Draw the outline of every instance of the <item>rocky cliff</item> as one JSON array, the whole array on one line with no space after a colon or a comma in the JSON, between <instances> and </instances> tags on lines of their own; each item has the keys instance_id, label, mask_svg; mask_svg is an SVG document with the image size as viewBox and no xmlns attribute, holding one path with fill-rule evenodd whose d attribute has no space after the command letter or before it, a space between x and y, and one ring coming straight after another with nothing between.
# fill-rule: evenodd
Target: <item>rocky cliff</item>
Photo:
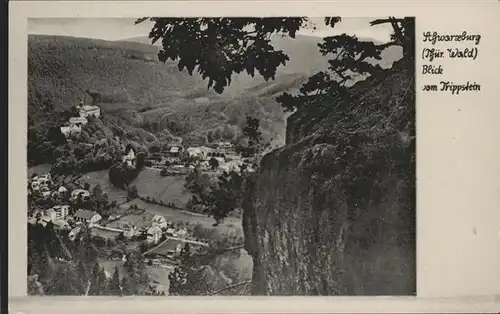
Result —
<instances>
[{"instance_id":1,"label":"rocky cliff","mask_svg":"<svg viewBox=\"0 0 500 314\"><path fill-rule=\"evenodd\" d=\"M414 128L415 92L413 71L407 71L398 63L392 69L354 85L348 93L323 104L296 112L288 120L286 145L264 157L259 171L247 187L243 223L247 250L253 258L253 295L413 295L416 289L415 248L415 160Z\"/></svg>"}]
</instances>

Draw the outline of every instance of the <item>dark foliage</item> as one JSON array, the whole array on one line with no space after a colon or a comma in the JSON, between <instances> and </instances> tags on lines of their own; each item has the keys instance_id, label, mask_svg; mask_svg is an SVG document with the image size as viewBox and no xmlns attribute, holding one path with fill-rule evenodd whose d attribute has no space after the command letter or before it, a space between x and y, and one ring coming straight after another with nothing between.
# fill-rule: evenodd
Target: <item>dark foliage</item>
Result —
<instances>
[{"instance_id":1,"label":"dark foliage","mask_svg":"<svg viewBox=\"0 0 500 314\"><path fill-rule=\"evenodd\" d=\"M149 36L153 42L162 40L162 49L158 54L159 61L165 62L169 59L173 61L179 60L178 65L179 70L186 68L191 76L195 68L204 80L208 78L208 88L213 87L217 93L222 93L225 88L231 84L231 77L233 73L240 73L245 71L253 77L256 71L267 80L275 77L277 67L285 64L289 60L288 56L281 51L275 51L271 44L269 35L276 32L284 34L293 38L305 20L305 18L278 18L151 18L154 24ZM246 32L247 27L252 29Z\"/></svg>"}]
</instances>

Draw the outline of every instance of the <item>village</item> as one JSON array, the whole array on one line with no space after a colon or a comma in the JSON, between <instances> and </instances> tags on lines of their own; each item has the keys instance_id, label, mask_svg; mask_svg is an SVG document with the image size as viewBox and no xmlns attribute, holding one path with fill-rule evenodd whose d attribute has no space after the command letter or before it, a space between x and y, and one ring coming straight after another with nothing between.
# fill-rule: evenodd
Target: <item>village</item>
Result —
<instances>
[{"instance_id":1,"label":"village","mask_svg":"<svg viewBox=\"0 0 500 314\"><path fill-rule=\"evenodd\" d=\"M63 186L57 186L49 172L31 177L28 189L28 200L38 197L42 200L56 205L44 210L35 210L29 213L28 223L46 225L51 222L57 230L65 230L69 241L76 241L84 227L90 228L92 236L99 237L108 240L114 240L122 238L127 240L131 248L143 248L143 254L146 258L146 262L153 265L175 265L182 249L187 242L194 248L208 247L208 243L200 239L193 239L188 229L172 222L167 221L164 216L141 212L136 208L114 215L104 217L96 210L90 209L86 206L94 196L91 191L78 187L71 190ZM88 209L79 208L80 206Z\"/></svg>"},{"instance_id":2,"label":"village","mask_svg":"<svg viewBox=\"0 0 500 314\"><path fill-rule=\"evenodd\" d=\"M28 221L31 224L40 224L45 226L50 222L56 229L66 231L67 240L74 242L78 239L84 226L89 228L93 236L108 240L127 239L130 248L142 248L146 263L151 266L168 267L177 264L182 248L188 243L197 250L210 246L206 240L193 237L192 226L188 227L169 221L161 215L150 213L133 205L126 208L119 206L110 215L102 215L93 205L94 193L89 185L78 181L73 181L64 176L52 177L50 172L32 175L28 183L28 201L41 202L43 206L34 206L34 210L30 209ZM240 171L247 160L238 154L233 144L228 142L219 142L206 146L184 147L182 143L173 143L160 151L148 151L144 163L145 167L157 171L159 176L172 176L185 175L195 170L216 175L226 171ZM60 127L61 133L69 138L79 134L83 125L89 123L88 117L100 118L100 108L96 106L86 106L82 99L75 108L80 116L69 118L67 124ZM130 168L136 168L137 152L132 145L123 145L122 163ZM247 166L246 171L254 171Z\"/></svg>"},{"instance_id":3,"label":"village","mask_svg":"<svg viewBox=\"0 0 500 314\"><path fill-rule=\"evenodd\" d=\"M204 172L214 172L218 173L234 171L239 172L247 160L237 153L233 144L228 142L217 142L209 146L211 147L203 146L189 147L185 148L182 144L173 144L165 150L158 152L150 153L145 161L145 166L159 170L162 176L173 175L179 175L186 174L195 169ZM130 156L128 158L133 157L134 152L129 152ZM253 171L251 167L246 167L247 171Z\"/></svg>"}]
</instances>

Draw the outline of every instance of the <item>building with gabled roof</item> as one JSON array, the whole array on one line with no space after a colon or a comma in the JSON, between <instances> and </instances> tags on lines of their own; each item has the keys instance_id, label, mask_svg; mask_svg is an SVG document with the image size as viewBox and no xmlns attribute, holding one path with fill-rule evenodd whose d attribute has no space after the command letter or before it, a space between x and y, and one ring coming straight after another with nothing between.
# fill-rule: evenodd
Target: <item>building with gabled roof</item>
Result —
<instances>
[{"instance_id":1,"label":"building with gabled roof","mask_svg":"<svg viewBox=\"0 0 500 314\"><path fill-rule=\"evenodd\" d=\"M84 222L90 224L95 224L99 222L102 218L97 212L92 211L83 209L78 209L80 210L77 210L73 217L75 221Z\"/></svg>"}]
</instances>

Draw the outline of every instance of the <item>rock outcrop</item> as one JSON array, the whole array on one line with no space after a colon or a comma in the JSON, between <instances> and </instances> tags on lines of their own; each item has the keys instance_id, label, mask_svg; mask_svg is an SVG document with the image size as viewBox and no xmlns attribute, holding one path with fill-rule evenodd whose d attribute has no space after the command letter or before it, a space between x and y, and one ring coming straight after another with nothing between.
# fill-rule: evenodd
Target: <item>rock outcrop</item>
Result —
<instances>
[{"instance_id":1,"label":"rock outcrop","mask_svg":"<svg viewBox=\"0 0 500 314\"><path fill-rule=\"evenodd\" d=\"M253 258L253 295L410 295L415 293L416 285L415 254L415 122L415 97L414 72L406 70L398 63L393 68L378 76L353 85L348 94L308 110L299 110L288 119L286 145L266 155L262 160L260 169L247 187L243 221L246 249Z\"/></svg>"}]
</instances>

